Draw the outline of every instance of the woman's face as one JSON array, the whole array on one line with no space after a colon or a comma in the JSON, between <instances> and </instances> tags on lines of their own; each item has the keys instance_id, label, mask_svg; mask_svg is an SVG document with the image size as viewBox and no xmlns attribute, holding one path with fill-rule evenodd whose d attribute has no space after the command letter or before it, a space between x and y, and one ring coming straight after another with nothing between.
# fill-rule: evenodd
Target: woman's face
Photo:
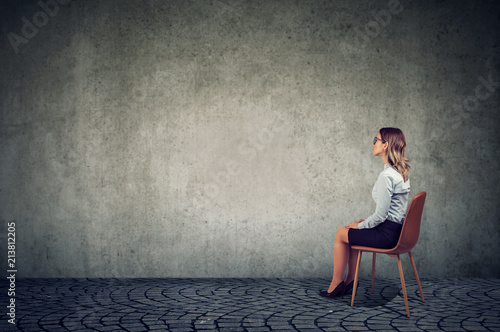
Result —
<instances>
[{"instance_id":1,"label":"woman's face","mask_svg":"<svg viewBox=\"0 0 500 332\"><path fill-rule=\"evenodd\" d=\"M376 137L379 139L373 144L372 143L373 151L373 155L376 156L381 156L385 154L387 149L388 143L383 143L381 140L381 136L379 132Z\"/></svg>"}]
</instances>

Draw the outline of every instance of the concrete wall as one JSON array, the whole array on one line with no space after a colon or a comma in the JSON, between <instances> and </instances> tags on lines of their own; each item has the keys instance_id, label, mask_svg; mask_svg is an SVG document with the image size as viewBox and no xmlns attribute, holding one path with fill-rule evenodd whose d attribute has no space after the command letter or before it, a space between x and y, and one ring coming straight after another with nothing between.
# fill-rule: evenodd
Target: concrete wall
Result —
<instances>
[{"instance_id":1,"label":"concrete wall","mask_svg":"<svg viewBox=\"0 0 500 332\"><path fill-rule=\"evenodd\" d=\"M2 236L1 266L6 266L7 223L15 222L18 277L331 277L334 232L338 227L372 214L374 207L370 192L383 163L371 154L371 140L382 126L398 126L406 133L408 158L412 159L412 194L428 191L420 240L414 253L422 277L500 276L499 171L499 4L495 1L252 1L230 0L162 1L40 1L3 1L1 13L0 142L0 213ZM379 276L398 277L396 264L390 257L379 258ZM364 276L369 272L369 257L365 257Z\"/></svg>"}]
</instances>

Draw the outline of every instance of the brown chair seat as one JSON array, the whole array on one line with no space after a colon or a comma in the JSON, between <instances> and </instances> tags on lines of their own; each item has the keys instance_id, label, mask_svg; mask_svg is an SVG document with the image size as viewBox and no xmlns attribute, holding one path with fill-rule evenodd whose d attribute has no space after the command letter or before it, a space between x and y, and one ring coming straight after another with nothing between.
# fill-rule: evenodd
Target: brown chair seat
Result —
<instances>
[{"instance_id":1,"label":"brown chair seat","mask_svg":"<svg viewBox=\"0 0 500 332\"><path fill-rule=\"evenodd\" d=\"M375 266L377 253L386 254L397 259L401 283L408 317L410 317L410 314L406 289L400 255L408 253L413 269L419 289L422 300L425 302L420 281L418 275L416 267L411 251L417 243L419 237L422 213L426 197L426 192L421 192L413 198L407 211L403 224L399 240L396 246L391 249L382 249L355 245L350 247L358 252L358 256L357 260L353 290L351 301L351 306L353 306L358 284L359 270L361 258L363 252L369 252L373 253L372 266L372 294L374 290Z\"/></svg>"}]
</instances>

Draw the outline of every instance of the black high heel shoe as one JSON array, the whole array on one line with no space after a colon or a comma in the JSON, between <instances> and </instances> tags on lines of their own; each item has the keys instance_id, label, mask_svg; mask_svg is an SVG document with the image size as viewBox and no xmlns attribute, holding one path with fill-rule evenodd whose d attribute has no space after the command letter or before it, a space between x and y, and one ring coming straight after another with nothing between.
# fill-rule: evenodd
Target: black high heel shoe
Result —
<instances>
[{"instance_id":1,"label":"black high heel shoe","mask_svg":"<svg viewBox=\"0 0 500 332\"><path fill-rule=\"evenodd\" d=\"M321 296L329 298L333 298L337 296L343 296L345 289L346 286L343 280L333 291L329 293L328 291L321 291L320 294Z\"/></svg>"},{"instance_id":2,"label":"black high heel shoe","mask_svg":"<svg viewBox=\"0 0 500 332\"><path fill-rule=\"evenodd\" d=\"M354 284L354 281L351 281L350 283L345 286L344 291L342 295L344 295L352 293ZM358 280L358 284L359 286L359 282Z\"/></svg>"}]
</instances>

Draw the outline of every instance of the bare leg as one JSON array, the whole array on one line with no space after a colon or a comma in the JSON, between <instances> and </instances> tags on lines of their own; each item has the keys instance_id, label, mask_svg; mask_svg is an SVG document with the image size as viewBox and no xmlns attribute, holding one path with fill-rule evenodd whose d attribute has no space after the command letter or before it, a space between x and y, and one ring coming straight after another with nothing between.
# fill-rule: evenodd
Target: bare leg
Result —
<instances>
[{"instance_id":1,"label":"bare leg","mask_svg":"<svg viewBox=\"0 0 500 332\"><path fill-rule=\"evenodd\" d=\"M337 230L335 238L334 247L334 271L332 281L329 287L328 292L332 292L343 280L344 275L347 265L350 260L350 246L348 242L348 230L344 227L342 227ZM353 266L354 269L355 262Z\"/></svg>"},{"instance_id":2,"label":"bare leg","mask_svg":"<svg viewBox=\"0 0 500 332\"><path fill-rule=\"evenodd\" d=\"M358 251L356 250L350 249L348 267L348 272L345 279L345 283L348 284L354 280L355 273L357 260L358 255Z\"/></svg>"}]
</instances>

